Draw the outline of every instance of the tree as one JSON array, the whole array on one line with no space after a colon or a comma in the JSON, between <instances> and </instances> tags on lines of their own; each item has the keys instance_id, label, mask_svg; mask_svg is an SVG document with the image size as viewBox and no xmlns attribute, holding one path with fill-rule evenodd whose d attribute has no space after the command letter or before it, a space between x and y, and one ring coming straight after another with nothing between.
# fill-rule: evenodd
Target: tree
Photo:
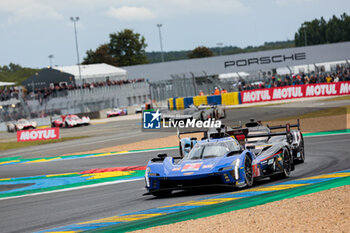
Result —
<instances>
[{"instance_id":1,"label":"tree","mask_svg":"<svg viewBox=\"0 0 350 233\"><path fill-rule=\"evenodd\" d=\"M305 33L307 40L307 45L314 45L328 43L333 43L345 41L350 41L350 17L345 13L338 18L334 15L327 23L322 16L320 20L315 19L310 22L304 22L302 25L295 34L295 46L305 46Z\"/></svg>"},{"instance_id":2,"label":"tree","mask_svg":"<svg viewBox=\"0 0 350 233\"><path fill-rule=\"evenodd\" d=\"M188 56L190 59L194 58L198 58L209 57L213 56L213 52L208 48L204 46L200 46L196 48L189 53Z\"/></svg>"},{"instance_id":3,"label":"tree","mask_svg":"<svg viewBox=\"0 0 350 233\"><path fill-rule=\"evenodd\" d=\"M112 57L116 59L118 65L123 66L128 66L148 63L145 50L147 46L145 42L145 38L138 33L134 33L132 29L126 29L120 32L110 34L109 52Z\"/></svg>"},{"instance_id":4,"label":"tree","mask_svg":"<svg viewBox=\"0 0 350 233\"><path fill-rule=\"evenodd\" d=\"M117 59L111 56L109 50L109 44L101 44L95 51L91 50L88 50L86 53L87 56L84 59L84 60L82 64L87 64L104 63L116 66L118 66Z\"/></svg>"}]
</instances>

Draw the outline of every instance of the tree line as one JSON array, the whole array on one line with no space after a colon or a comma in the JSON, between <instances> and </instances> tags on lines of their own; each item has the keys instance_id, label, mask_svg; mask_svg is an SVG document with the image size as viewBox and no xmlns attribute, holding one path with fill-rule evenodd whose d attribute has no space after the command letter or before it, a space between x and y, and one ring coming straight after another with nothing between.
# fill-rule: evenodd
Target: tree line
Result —
<instances>
[{"instance_id":1,"label":"tree line","mask_svg":"<svg viewBox=\"0 0 350 233\"><path fill-rule=\"evenodd\" d=\"M260 46L249 46L242 48L235 46L214 47L210 48L203 46L199 46L192 50L174 51L164 52L164 60L168 61L188 59L223 55L227 55L250 52L288 48L308 45L312 45L350 41L350 16L344 13L338 17L334 15L327 21L322 17L319 19L304 22L295 34L294 40L267 42ZM94 50L90 49L86 53L83 64L105 63L117 66L125 66L161 62L161 52L146 52L147 43L144 37L130 29L126 29L109 35L109 42L102 44ZM17 64L11 63L8 65L0 66L0 81L16 82L18 84L41 69L24 68Z\"/></svg>"},{"instance_id":2,"label":"tree line","mask_svg":"<svg viewBox=\"0 0 350 233\"><path fill-rule=\"evenodd\" d=\"M236 46L229 46L208 48L204 46L199 46L193 50L175 51L164 52L164 60L169 61L187 59L206 57L222 55L227 55L250 52L296 47L308 45L313 45L346 41L350 41L350 17L344 12L339 18L335 15L327 21L323 18L304 22L295 34L294 40L267 42L260 46L248 46L245 48L240 48ZM101 63L102 62L117 66L127 66L141 64L161 62L161 52L145 52L147 45L145 42L145 38L138 33L136 33L129 29L126 29L120 32L110 34L110 42L100 46L95 50L88 50L85 58L83 64Z\"/></svg>"},{"instance_id":3,"label":"tree line","mask_svg":"<svg viewBox=\"0 0 350 233\"><path fill-rule=\"evenodd\" d=\"M308 22L304 22L295 34L295 45L297 46L314 45L339 42L350 41L350 16L344 13L338 18L334 14L332 18L327 21L322 17L319 19L315 19Z\"/></svg>"},{"instance_id":4,"label":"tree line","mask_svg":"<svg viewBox=\"0 0 350 233\"><path fill-rule=\"evenodd\" d=\"M17 64L11 63L8 65L0 66L0 81L7 82L14 82L18 85L22 85L20 84L29 77L33 75L37 72L39 72L40 69L35 69L23 67Z\"/></svg>"}]
</instances>

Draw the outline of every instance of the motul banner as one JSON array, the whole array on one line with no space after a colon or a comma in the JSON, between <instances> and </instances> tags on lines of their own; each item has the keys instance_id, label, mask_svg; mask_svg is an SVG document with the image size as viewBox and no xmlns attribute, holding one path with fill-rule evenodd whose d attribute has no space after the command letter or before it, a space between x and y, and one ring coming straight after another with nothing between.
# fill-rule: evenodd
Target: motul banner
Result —
<instances>
[{"instance_id":1,"label":"motul banner","mask_svg":"<svg viewBox=\"0 0 350 233\"><path fill-rule=\"evenodd\" d=\"M17 131L17 140L18 142L29 141L46 140L53 139L59 139L59 128L44 128L46 129L41 129L27 130Z\"/></svg>"},{"instance_id":2,"label":"motul banner","mask_svg":"<svg viewBox=\"0 0 350 233\"><path fill-rule=\"evenodd\" d=\"M279 87L260 89L245 91L241 91L241 104L250 103L255 103L260 102L280 100L301 98L310 97L330 96L350 94L350 82L337 82L335 83L324 83L314 84L300 85Z\"/></svg>"}]
</instances>

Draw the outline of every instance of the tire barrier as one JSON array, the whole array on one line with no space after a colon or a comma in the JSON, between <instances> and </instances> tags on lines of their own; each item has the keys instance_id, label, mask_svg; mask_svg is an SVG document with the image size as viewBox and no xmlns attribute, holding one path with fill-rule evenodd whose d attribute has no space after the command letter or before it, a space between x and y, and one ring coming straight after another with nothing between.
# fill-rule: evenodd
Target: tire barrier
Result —
<instances>
[{"instance_id":1,"label":"tire barrier","mask_svg":"<svg viewBox=\"0 0 350 233\"><path fill-rule=\"evenodd\" d=\"M176 99L175 103L176 107L177 110L181 110L184 109L184 98L176 98Z\"/></svg>"},{"instance_id":2,"label":"tire barrier","mask_svg":"<svg viewBox=\"0 0 350 233\"><path fill-rule=\"evenodd\" d=\"M227 93L219 95L207 96L182 97L178 97L170 98L168 100L168 109L171 110L179 110L183 109L188 108L192 105L198 106L203 105L235 105L240 104L239 97L239 93L237 92L230 92L232 93Z\"/></svg>"},{"instance_id":3,"label":"tire barrier","mask_svg":"<svg viewBox=\"0 0 350 233\"><path fill-rule=\"evenodd\" d=\"M180 98L172 98L168 99L168 105L170 110L181 109L188 108L192 103L196 106L202 105L224 105L228 106L241 104L252 103L266 102L280 100L296 99L299 98L314 97L331 96L346 95L350 95L350 81L346 81L342 82L323 83L276 87L260 89L248 90L237 92L224 93L219 95L199 96ZM175 99L179 99L176 102Z\"/></svg>"}]
</instances>

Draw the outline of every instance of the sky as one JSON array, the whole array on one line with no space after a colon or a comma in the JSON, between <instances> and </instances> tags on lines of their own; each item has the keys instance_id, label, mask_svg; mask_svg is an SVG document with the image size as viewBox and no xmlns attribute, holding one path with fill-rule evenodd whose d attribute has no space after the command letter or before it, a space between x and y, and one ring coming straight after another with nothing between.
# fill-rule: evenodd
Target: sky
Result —
<instances>
[{"instance_id":1,"label":"sky","mask_svg":"<svg viewBox=\"0 0 350 233\"><path fill-rule=\"evenodd\" d=\"M69 0L0 0L0 65L12 63L27 67L40 68L50 65L49 55L53 54L52 65L64 66L77 64L77 59L73 23L69 17L80 17L77 26L77 31L80 61L84 58L88 49L95 49L100 45L109 41L109 34L129 28L145 37L147 45L146 51L160 51L160 42L157 24L162 24L161 31L164 51L191 50L198 46L216 47L218 43L223 43L223 46L237 46L241 47L261 45L266 42L294 39L294 34L304 21L308 21L323 16L327 21L334 14L338 16L345 12L350 15L350 0L210 0Z\"/></svg>"}]
</instances>

